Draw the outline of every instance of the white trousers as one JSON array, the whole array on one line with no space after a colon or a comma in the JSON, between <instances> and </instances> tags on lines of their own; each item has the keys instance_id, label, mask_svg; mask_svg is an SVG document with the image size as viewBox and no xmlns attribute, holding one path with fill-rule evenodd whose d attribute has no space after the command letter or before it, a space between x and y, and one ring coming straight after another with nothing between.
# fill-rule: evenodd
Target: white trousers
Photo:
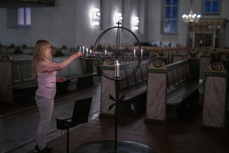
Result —
<instances>
[{"instance_id":1,"label":"white trousers","mask_svg":"<svg viewBox=\"0 0 229 153\"><path fill-rule=\"evenodd\" d=\"M42 150L46 147L45 138L46 140L46 134L50 125L51 121L52 114L54 105L54 99L52 98L44 98L37 95L35 95L35 97L36 103L39 109L40 117L40 122L37 129L37 144L39 149Z\"/></svg>"}]
</instances>

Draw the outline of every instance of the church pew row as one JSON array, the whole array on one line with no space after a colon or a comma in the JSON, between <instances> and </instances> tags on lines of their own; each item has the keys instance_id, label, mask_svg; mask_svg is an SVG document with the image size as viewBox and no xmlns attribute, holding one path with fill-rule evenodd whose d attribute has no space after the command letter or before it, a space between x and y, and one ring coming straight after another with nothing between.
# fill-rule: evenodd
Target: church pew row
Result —
<instances>
[{"instance_id":1,"label":"church pew row","mask_svg":"<svg viewBox=\"0 0 229 153\"><path fill-rule=\"evenodd\" d=\"M166 104L164 102L160 102L158 106L155 108L152 107L153 106L157 105L156 101L162 101L162 99L157 96L159 95L155 95L151 98L147 98L147 108L149 116L147 116L145 121L148 122L153 122L157 121L162 122L166 122L166 105L175 105L178 104L193 92L197 89L198 89L201 97L204 93L205 72L209 69L208 68L212 61L212 58L210 52L205 51L203 55L202 53L198 58L198 55L194 54L188 56L188 60L186 62L184 59L182 63L181 61L167 65L166 66L167 71L163 74L166 75L166 79L163 80L166 81L166 85L167 91L163 93L165 95ZM154 98L159 98L153 103L149 103L150 99L156 99ZM147 70L155 73L155 68L151 65L152 70ZM153 78L151 76L151 79L155 79L155 78L154 74L149 73L149 78L152 74ZM152 88L156 85L152 84L152 86L148 84L148 87ZM148 106L148 105L151 106L154 111L152 112ZM159 77L161 79L163 78L161 74L157 74ZM147 96L152 96L152 95L147 93ZM157 108L163 108L158 111ZM183 65L186 65L186 69L185 71L185 66ZM152 93L151 90L147 90ZM156 93L162 93L162 92L157 91L159 92ZM198 101L200 102L201 105L202 101ZM188 76L187 78L187 74L189 74ZM161 106L159 105L163 105L163 107ZM160 117L158 116L160 113ZM180 65L181 67L178 66ZM149 83L150 79L148 82Z\"/></svg>"},{"instance_id":2,"label":"church pew row","mask_svg":"<svg viewBox=\"0 0 229 153\"><path fill-rule=\"evenodd\" d=\"M145 122L157 122L166 123L166 106L171 105L178 105L186 98L195 91L203 84L203 80L199 78L199 69L200 59L192 59L191 58L184 60L180 61L168 65L164 65L161 60L156 60L152 62L148 70L148 87L147 92L146 113L146 117Z\"/></svg>"},{"instance_id":3,"label":"church pew row","mask_svg":"<svg viewBox=\"0 0 229 153\"><path fill-rule=\"evenodd\" d=\"M31 93L34 94L34 90L38 89L37 88L37 81L33 78L32 77L32 60L14 60L12 61L0 60L1 73L5 75L0 75L0 81L2 85L0 88L0 101L7 102L13 102L16 97L16 96L13 95L17 92L21 93L16 95L25 95L28 91L31 96ZM79 59L75 59L74 61L65 68L57 72L57 77L65 77L66 81L63 83L57 83L57 91L63 91L67 90L67 85L74 80L77 80L77 86L80 87L87 85L93 84L93 76L98 74L96 73L98 72L94 72L93 67L93 61L89 60ZM68 58L69 57L57 57L52 59L53 61L54 62L59 63Z\"/></svg>"},{"instance_id":4,"label":"church pew row","mask_svg":"<svg viewBox=\"0 0 229 153\"><path fill-rule=\"evenodd\" d=\"M120 81L119 95L120 97L124 95L125 93L125 98L121 101L120 102L120 112L129 113L129 114L133 114L134 112L131 108L131 104L134 103L141 101L146 97L147 83L147 73L148 65L150 64L150 60L143 60L145 61L141 61L141 64L138 70L133 77ZM115 99L115 81L111 80L107 80L109 79L102 77L101 82L101 97L100 116L114 117L115 108L113 107L109 112L109 106L115 102L109 99L109 97L110 93ZM125 78L132 73L136 66L138 62L136 61L134 62L126 62L120 63L120 76L121 78ZM115 68L114 64L110 64L102 63L104 64L100 67L103 71L108 77L113 78L115 75Z\"/></svg>"},{"instance_id":5,"label":"church pew row","mask_svg":"<svg viewBox=\"0 0 229 153\"><path fill-rule=\"evenodd\" d=\"M125 112L130 112L131 105L135 102L142 101L146 101L147 97L147 105L146 110L148 114L146 118L146 122L153 121L157 120L158 121L166 122L166 105L177 105L188 96L199 88L203 83L202 79L199 80L200 60L198 57L194 58L189 57L191 58L171 64L162 66L162 68L157 68L157 65L163 63L161 60L157 59L152 62L150 61L146 65L149 72L142 71L142 65L139 73L136 73L133 80L135 81L133 87L133 84L129 84L127 88L121 92L122 82L120 82L120 93L126 93L131 95L126 99L136 99L138 100L133 100L126 103ZM101 110L100 114L104 116L110 116L114 115L114 108L110 111L108 110L109 106L114 102L109 99L109 94L115 97L115 87L114 82L106 79L102 77L101 102ZM121 65L121 71L126 73L120 73L126 75L132 72L131 69L127 70L124 66ZM108 69L104 70L104 72L111 77L114 76L114 72ZM156 117L160 111L164 110L164 114L160 116L160 118L151 117L153 113ZM141 84L139 88L137 85L138 81L138 77L147 81L143 82L139 81ZM120 103L120 109L122 110L125 104L125 100ZM134 65L129 64L129 68L130 67L134 68ZM156 68L151 64L154 62L155 62ZM148 77L142 78L138 76L146 76ZM141 94L141 100L137 97ZM159 109L159 108L163 110L157 110L151 111L154 109ZM154 102L158 104L155 105L151 104ZM130 78L127 82L131 82ZM124 75L120 77L125 77ZM159 98L157 102L157 98ZM134 112L132 109L132 113ZM122 94L119 95L122 96Z\"/></svg>"}]
</instances>

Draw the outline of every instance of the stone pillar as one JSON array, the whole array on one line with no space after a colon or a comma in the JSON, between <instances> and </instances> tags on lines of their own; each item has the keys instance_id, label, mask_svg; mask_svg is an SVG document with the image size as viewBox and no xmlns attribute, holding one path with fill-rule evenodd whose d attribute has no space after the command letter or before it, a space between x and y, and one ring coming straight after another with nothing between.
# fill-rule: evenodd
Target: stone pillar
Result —
<instances>
[{"instance_id":1,"label":"stone pillar","mask_svg":"<svg viewBox=\"0 0 229 153\"><path fill-rule=\"evenodd\" d=\"M148 69L148 77L147 88L148 86L147 93L146 113L145 123L146 122L159 122L166 123L166 107L167 95L167 91L166 80L167 70L164 63L161 60L157 59L151 63L151 64Z\"/></svg>"},{"instance_id":2,"label":"stone pillar","mask_svg":"<svg viewBox=\"0 0 229 153\"><path fill-rule=\"evenodd\" d=\"M206 129L211 128L209 129L225 130L225 118L226 90L226 85L228 73L227 73L222 64L216 63L214 63L210 65L208 70L205 74L206 79L205 84L204 102L203 111L203 121L201 127L202 129Z\"/></svg>"},{"instance_id":3,"label":"stone pillar","mask_svg":"<svg viewBox=\"0 0 229 153\"><path fill-rule=\"evenodd\" d=\"M109 112L109 106L115 102L111 100L109 98L110 93L113 97L116 97L115 92L115 81L111 80L108 79L102 76L101 77L101 99L100 112L100 116L113 117L114 117L115 111L115 107L113 107ZM108 77L113 78L115 75L115 65L113 64L111 65L106 63L106 61L105 60L101 69L103 70L103 71Z\"/></svg>"}]
</instances>

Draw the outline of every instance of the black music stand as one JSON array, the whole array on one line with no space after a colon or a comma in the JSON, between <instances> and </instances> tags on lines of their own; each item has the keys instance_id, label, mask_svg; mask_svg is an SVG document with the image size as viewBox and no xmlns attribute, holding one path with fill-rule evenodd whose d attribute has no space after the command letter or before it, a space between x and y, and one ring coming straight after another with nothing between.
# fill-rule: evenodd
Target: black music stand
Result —
<instances>
[{"instance_id":1,"label":"black music stand","mask_svg":"<svg viewBox=\"0 0 229 153\"><path fill-rule=\"evenodd\" d=\"M92 97L84 99L83 99L76 101L75 102L73 113L71 118L56 118L56 125L57 129L63 130L67 130L67 153L69 153L69 128L71 128L83 123L88 122L88 118L91 104L92 100Z\"/></svg>"}]
</instances>

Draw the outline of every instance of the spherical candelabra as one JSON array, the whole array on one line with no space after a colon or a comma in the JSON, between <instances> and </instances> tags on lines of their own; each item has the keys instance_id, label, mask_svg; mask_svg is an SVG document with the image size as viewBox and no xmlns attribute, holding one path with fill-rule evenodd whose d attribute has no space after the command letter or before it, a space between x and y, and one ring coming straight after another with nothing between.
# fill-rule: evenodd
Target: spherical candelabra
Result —
<instances>
[{"instance_id":1,"label":"spherical candelabra","mask_svg":"<svg viewBox=\"0 0 229 153\"><path fill-rule=\"evenodd\" d=\"M99 73L104 77L110 80L114 80L115 82L115 91L116 99L110 95L109 94L109 98L112 100L116 102L109 106L109 110L111 110L115 105L115 147L114 152L116 153L117 151L117 132L118 114L119 102L123 100L125 97L125 95L121 96L120 100L119 97L119 82L125 79L128 79L134 76L134 75L138 70L141 64L141 60L147 60L152 59L152 60L156 58L156 55L152 54L144 54L139 41L137 37L133 32L126 28L122 27L119 26L122 23L118 22L118 26L117 26L109 28L102 33L100 35L97 39L94 45L93 51L89 53L87 49L86 52L83 51L84 54L80 58L94 60L95 67L97 68L98 72ZM138 44L139 50L137 55L135 49L133 53L134 54L129 55L123 51L122 52L119 48L120 44L120 29L122 29L126 30L132 34L135 38ZM101 39L104 35L104 34L113 29L117 29L116 44L115 50L109 55L105 50L101 53L100 54L95 52L95 48L98 46ZM138 61L138 63L132 73L124 78L119 77L119 69L118 61ZM115 76L112 78L107 76L103 71L98 63L100 62L98 61L109 61L114 64L115 62Z\"/></svg>"}]
</instances>

